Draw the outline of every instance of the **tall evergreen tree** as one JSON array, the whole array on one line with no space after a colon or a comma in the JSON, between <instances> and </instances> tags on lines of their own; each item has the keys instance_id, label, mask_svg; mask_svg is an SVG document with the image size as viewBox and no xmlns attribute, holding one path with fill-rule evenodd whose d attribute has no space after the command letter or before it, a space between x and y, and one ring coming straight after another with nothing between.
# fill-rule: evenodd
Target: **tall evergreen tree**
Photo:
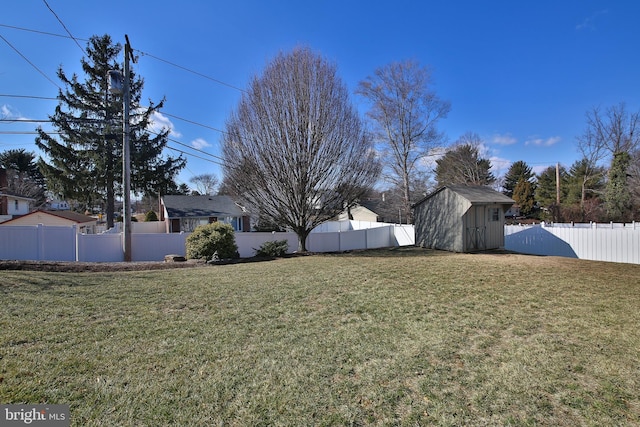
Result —
<instances>
[{"instance_id":1,"label":"tall evergreen tree","mask_svg":"<svg viewBox=\"0 0 640 427\"><path fill-rule=\"evenodd\" d=\"M556 166L550 166L543 171L537 176L536 195L536 201L543 207L547 208L557 203ZM560 199L562 204L566 200L569 189L568 184L568 173L565 167L560 166L559 170L560 180Z\"/></svg>"},{"instance_id":2,"label":"tall evergreen tree","mask_svg":"<svg viewBox=\"0 0 640 427\"><path fill-rule=\"evenodd\" d=\"M58 94L59 103L50 119L59 134L58 139L39 128L36 144L48 156L48 161L40 159L39 166L47 181L49 190L62 197L76 200L87 207L104 202L108 227L113 226L116 195L122 195L122 149L123 101L122 94L109 94L108 77L109 70L122 70L118 57L122 49L121 44L114 44L108 35L92 37L87 46L87 57L81 59L82 69L86 78L83 83L76 74L68 76L61 67L57 73L66 88ZM156 104L150 101L150 106L142 106L140 102L143 85L143 80L130 71L130 132L131 190L137 194L159 193L175 187L173 179L187 163L182 157L163 157L162 153L167 143L169 130L165 129L152 136L148 130L152 115L162 107L164 100Z\"/></svg>"},{"instance_id":3,"label":"tall evergreen tree","mask_svg":"<svg viewBox=\"0 0 640 427\"><path fill-rule=\"evenodd\" d=\"M533 213L535 206L535 189L533 184L529 181L523 178L518 181L513 191L512 197L517 204L519 205L521 214L527 216Z\"/></svg>"},{"instance_id":4,"label":"tall evergreen tree","mask_svg":"<svg viewBox=\"0 0 640 427\"><path fill-rule=\"evenodd\" d=\"M473 144L465 143L464 144L456 145L449 149L444 156L435 161L437 165L435 171L436 179L438 187L449 185L490 185L495 182L495 176L490 172L491 164L490 160L480 156L479 147Z\"/></svg>"},{"instance_id":5,"label":"tall evergreen tree","mask_svg":"<svg viewBox=\"0 0 640 427\"><path fill-rule=\"evenodd\" d=\"M560 210L561 206L557 202L557 173L555 166L550 166L537 175L535 194L535 198L541 208L549 214L543 214L541 218L550 219L555 222L561 221L561 214ZM559 165L560 191L560 203L565 204L567 200L567 195L569 192L569 176L565 167Z\"/></svg>"},{"instance_id":6,"label":"tall evergreen tree","mask_svg":"<svg viewBox=\"0 0 640 427\"><path fill-rule=\"evenodd\" d=\"M532 168L523 161L516 161L511 166L505 175L503 187L504 188L503 193L509 197L513 197L514 191L516 186L521 180L528 181L532 186L535 191L535 175L532 170Z\"/></svg>"},{"instance_id":7,"label":"tall evergreen tree","mask_svg":"<svg viewBox=\"0 0 640 427\"><path fill-rule=\"evenodd\" d=\"M610 220L615 221L629 221L632 211L631 198L631 194L629 190L627 170L629 167L631 158L629 154L624 151L614 153L610 170L609 169L608 180L606 185L605 202L606 210Z\"/></svg>"}]
</instances>

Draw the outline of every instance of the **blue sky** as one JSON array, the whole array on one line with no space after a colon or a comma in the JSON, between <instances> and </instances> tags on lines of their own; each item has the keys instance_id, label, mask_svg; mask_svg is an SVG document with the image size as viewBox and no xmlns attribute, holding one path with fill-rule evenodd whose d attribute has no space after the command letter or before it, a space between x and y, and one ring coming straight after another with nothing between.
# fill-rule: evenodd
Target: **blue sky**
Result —
<instances>
[{"instance_id":1,"label":"blue sky","mask_svg":"<svg viewBox=\"0 0 640 427\"><path fill-rule=\"evenodd\" d=\"M25 31L33 30L84 39L106 33L123 44L126 33L140 60L131 66L146 80L143 98L158 101L165 96L165 124L174 130L170 146L190 153L187 166L178 179L188 184L190 177L203 173L221 174L217 159L206 154L220 155L220 140L225 121L240 99L240 90L278 53L305 44L337 65L339 74L351 92L380 65L412 58L432 68L436 93L452 103L451 113L439 124L451 143L468 130L483 137L485 155L491 158L497 175L504 174L510 163L522 159L538 171L557 162L569 166L580 157L575 140L585 127L585 112L595 106L607 107L624 101L632 112L640 108L640 60L636 50L640 35L640 2L632 1L438 1L318 0L314 2L240 0L228 1L202 0L164 1L14 0L3 5L0 21L0 113L5 118L45 119L53 112L57 101L4 96L9 95L54 97L58 94L56 70L61 65L67 73L79 72L82 51L73 39ZM33 136L13 133L34 130L35 124L0 122L0 151L21 147L37 152ZM351 99L364 115L366 108L363 101L354 95ZM191 151L184 145L206 152Z\"/></svg>"}]
</instances>

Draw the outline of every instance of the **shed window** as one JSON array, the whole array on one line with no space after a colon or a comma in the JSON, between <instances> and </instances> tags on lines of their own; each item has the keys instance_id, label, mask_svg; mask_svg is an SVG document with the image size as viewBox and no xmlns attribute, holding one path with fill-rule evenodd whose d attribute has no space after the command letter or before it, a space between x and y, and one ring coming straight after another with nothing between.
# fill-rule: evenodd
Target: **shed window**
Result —
<instances>
[{"instance_id":1,"label":"shed window","mask_svg":"<svg viewBox=\"0 0 640 427\"><path fill-rule=\"evenodd\" d=\"M499 208L490 208L489 211L490 215L489 216L491 221L499 221L500 219Z\"/></svg>"}]
</instances>

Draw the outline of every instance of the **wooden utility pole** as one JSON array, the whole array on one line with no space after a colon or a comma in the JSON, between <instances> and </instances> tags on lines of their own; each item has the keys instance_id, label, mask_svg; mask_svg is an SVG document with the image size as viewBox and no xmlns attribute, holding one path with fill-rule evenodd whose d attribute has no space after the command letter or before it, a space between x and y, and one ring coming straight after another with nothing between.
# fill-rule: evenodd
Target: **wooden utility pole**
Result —
<instances>
[{"instance_id":1,"label":"wooden utility pole","mask_svg":"<svg viewBox=\"0 0 640 427\"><path fill-rule=\"evenodd\" d=\"M130 102L130 79L129 62L130 58L135 64L135 59L132 53L132 49L127 35L125 34L126 43L124 49L124 91L123 138L123 243L124 261L128 262L132 261L131 248L131 217L132 213L130 195L130 178L131 174L130 167L130 122L129 118Z\"/></svg>"}]
</instances>

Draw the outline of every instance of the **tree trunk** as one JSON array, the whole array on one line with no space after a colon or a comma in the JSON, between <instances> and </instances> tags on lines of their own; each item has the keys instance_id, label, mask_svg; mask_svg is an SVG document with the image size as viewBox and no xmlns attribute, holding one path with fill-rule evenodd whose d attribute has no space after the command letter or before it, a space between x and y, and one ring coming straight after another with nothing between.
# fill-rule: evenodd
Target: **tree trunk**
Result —
<instances>
[{"instance_id":1,"label":"tree trunk","mask_svg":"<svg viewBox=\"0 0 640 427\"><path fill-rule=\"evenodd\" d=\"M296 233L298 237L298 252L307 252L306 243L307 238L310 233L310 230L300 230L296 231Z\"/></svg>"},{"instance_id":2,"label":"tree trunk","mask_svg":"<svg viewBox=\"0 0 640 427\"><path fill-rule=\"evenodd\" d=\"M410 204L410 191L409 176L407 172L405 172L403 178L403 199L405 215L406 220L407 224L413 223L412 222Z\"/></svg>"}]
</instances>

